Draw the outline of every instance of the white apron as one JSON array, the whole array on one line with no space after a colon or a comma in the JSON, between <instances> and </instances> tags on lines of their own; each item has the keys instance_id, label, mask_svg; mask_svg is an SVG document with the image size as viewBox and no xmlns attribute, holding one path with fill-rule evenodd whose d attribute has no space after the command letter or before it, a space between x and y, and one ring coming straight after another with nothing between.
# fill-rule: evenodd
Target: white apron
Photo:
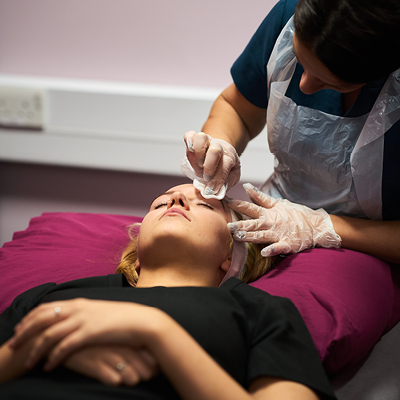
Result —
<instances>
[{"instance_id":1,"label":"white apron","mask_svg":"<svg viewBox=\"0 0 400 400\"><path fill-rule=\"evenodd\" d=\"M269 97L267 113L267 127L269 148L275 157L275 169L273 174L259 189L275 197L282 197L294 202L304 204L314 209L323 207L329 213L353 216L378 220L382 220L382 179L384 135L400 117L400 69L391 74L382 89L370 113L360 117L352 118L332 115L303 106L299 106L285 95L297 63L292 46L294 27L292 18L285 27L278 38L267 66Z\"/></svg>"}]
</instances>

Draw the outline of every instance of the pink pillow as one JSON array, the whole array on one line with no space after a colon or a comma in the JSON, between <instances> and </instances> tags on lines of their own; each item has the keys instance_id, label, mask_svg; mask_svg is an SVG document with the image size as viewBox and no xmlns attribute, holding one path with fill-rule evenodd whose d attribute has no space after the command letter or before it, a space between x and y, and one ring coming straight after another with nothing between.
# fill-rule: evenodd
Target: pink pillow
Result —
<instances>
[{"instance_id":1,"label":"pink pillow","mask_svg":"<svg viewBox=\"0 0 400 400\"><path fill-rule=\"evenodd\" d=\"M392 280L391 269L389 264L366 254L344 249L324 249L318 248L291 255L283 259L277 268L250 284L271 294L290 298L299 310L310 332L327 372L333 374L345 367L354 365L360 362L384 333L392 327L400 318L400 289Z\"/></svg>"},{"instance_id":2,"label":"pink pillow","mask_svg":"<svg viewBox=\"0 0 400 400\"><path fill-rule=\"evenodd\" d=\"M0 251L1 280L0 313L9 306L14 298L21 293L33 287L48 282L60 283L71 280L93 276L110 274L115 272L122 251L129 242L128 227L135 222L140 222L143 218L127 216L102 214L76 213L45 213L38 217L32 218L28 228L24 231L14 233L12 241L4 244Z\"/></svg>"},{"instance_id":3,"label":"pink pillow","mask_svg":"<svg viewBox=\"0 0 400 400\"><path fill-rule=\"evenodd\" d=\"M400 319L400 290L392 282L389 265L368 255L347 250L315 249L286 257L278 267L251 285L273 294L290 298L300 311L310 331L325 367L329 373L333 373L348 365L354 365L362 359L380 336ZM0 313L4 310L17 295L32 287L48 282L58 283L86 277L114 273L121 253L129 241L127 232L130 225L143 218L117 215L77 213L46 213L39 217L33 218L25 231L15 233L12 241L4 244L0 251L1 280Z\"/></svg>"}]
</instances>

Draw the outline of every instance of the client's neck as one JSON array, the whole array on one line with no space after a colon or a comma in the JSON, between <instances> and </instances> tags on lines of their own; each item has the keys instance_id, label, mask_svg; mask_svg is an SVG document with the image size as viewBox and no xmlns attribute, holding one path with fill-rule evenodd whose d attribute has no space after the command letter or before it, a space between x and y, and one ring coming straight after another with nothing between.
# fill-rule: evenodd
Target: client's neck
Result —
<instances>
[{"instance_id":1,"label":"client's neck","mask_svg":"<svg viewBox=\"0 0 400 400\"><path fill-rule=\"evenodd\" d=\"M146 287L164 286L167 287L192 286L202 286L207 287L218 286L220 276L213 275L209 269L200 268L196 268L196 266L190 265L175 265L165 265L157 268L151 267L141 266L138 281L136 285L137 288Z\"/></svg>"}]
</instances>

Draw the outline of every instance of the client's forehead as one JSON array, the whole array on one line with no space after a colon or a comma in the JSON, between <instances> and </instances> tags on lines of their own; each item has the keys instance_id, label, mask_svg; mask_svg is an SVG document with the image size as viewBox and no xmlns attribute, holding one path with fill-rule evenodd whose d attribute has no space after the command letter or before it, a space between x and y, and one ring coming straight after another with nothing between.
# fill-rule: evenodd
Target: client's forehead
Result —
<instances>
[{"instance_id":1,"label":"client's forehead","mask_svg":"<svg viewBox=\"0 0 400 400\"><path fill-rule=\"evenodd\" d=\"M193 184L182 184L173 187L168 190L168 192L173 191L180 191L184 193L188 192L195 193L197 190L194 186Z\"/></svg>"}]
</instances>

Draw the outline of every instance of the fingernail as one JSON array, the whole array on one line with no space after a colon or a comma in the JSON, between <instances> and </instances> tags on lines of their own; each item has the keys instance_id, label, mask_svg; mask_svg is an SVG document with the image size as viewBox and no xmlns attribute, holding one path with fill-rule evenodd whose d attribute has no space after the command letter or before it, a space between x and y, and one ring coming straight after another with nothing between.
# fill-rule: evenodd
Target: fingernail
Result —
<instances>
[{"instance_id":1,"label":"fingernail","mask_svg":"<svg viewBox=\"0 0 400 400\"><path fill-rule=\"evenodd\" d=\"M228 223L228 227L231 233L232 233L236 232L238 228L237 227L236 225L232 223Z\"/></svg>"},{"instance_id":2,"label":"fingernail","mask_svg":"<svg viewBox=\"0 0 400 400\"><path fill-rule=\"evenodd\" d=\"M245 183L244 185L243 183L243 188L244 186L245 190L254 190L256 192L260 192L260 190L255 186L249 183Z\"/></svg>"},{"instance_id":3,"label":"fingernail","mask_svg":"<svg viewBox=\"0 0 400 400\"><path fill-rule=\"evenodd\" d=\"M206 195L212 195L213 193L214 192L212 187L206 187L205 191Z\"/></svg>"},{"instance_id":4,"label":"fingernail","mask_svg":"<svg viewBox=\"0 0 400 400\"><path fill-rule=\"evenodd\" d=\"M15 339L11 339L9 343L9 347L11 348L15 348L16 346L16 341Z\"/></svg>"},{"instance_id":5,"label":"fingernail","mask_svg":"<svg viewBox=\"0 0 400 400\"><path fill-rule=\"evenodd\" d=\"M245 238L246 234L244 231L240 231L236 232L235 236L237 239L241 239Z\"/></svg>"},{"instance_id":6,"label":"fingernail","mask_svg":"<svg viewBox=\"0 0 400 400\"><path fill-rule=\"evenodd\" d=\"M269 246L267 247L263 249L262 248L261 254L263 257L267 257L271 255L274 251L275 250L274 246Z\"/></svg>"},{"instance_id":7,"label":"fingernail","mask_svg":"<svg viewBox=\"0 0 400 400\"><path fill-rule=\"evenodd\" d=\"M192 152L193 152L193 143L191 139L187 139L187 146L189 151Z\"/></svg>"},{"instance_id":8,"label":"fingernail","mask_svg":"<svg viewBox=\"0 0 400 400\"><path fill-rule=\"evenodd\" d=\"M207 182L211 181L212 177L211 175L206 175L206 173L203 177L206 182Z\"/></svg>"}]
</instances>

